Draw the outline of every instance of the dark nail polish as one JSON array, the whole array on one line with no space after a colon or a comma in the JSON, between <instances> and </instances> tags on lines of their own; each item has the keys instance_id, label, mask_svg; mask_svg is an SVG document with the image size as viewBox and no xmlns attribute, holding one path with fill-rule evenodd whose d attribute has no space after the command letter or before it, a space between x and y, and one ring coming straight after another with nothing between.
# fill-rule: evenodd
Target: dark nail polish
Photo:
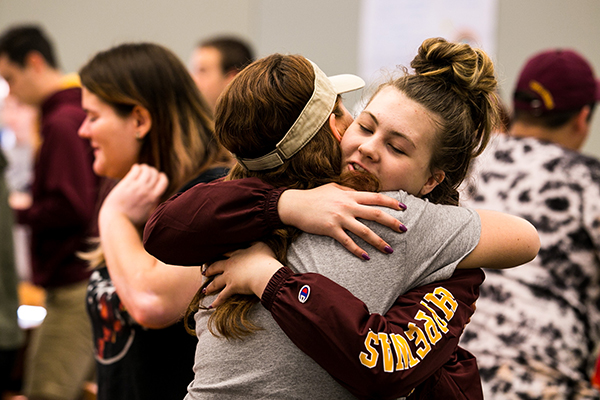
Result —
<instances>
[{"instance_id":1,"label":"dark nail polish","mask_svg":"<svg viewBox=\"0 0 600 400\"><path fill-rule=\"evenodd\" d=\"M370 259L370 258L367 253L363 253L362 256L363 259L367 261L371 260Z\"/></svg>"},{"instance_id":2,"label":"dark nail polish","mask_svg":"<svg viewBox=\"0 0 600 400\"><path fill-rule=\"evenodd\" d=\"M205 294L206 294L207 287L206 289L206 287L202 289L202 293Z\"/></svg>"},{"instance_id":3,"label":"dark nail polish","mask_svg":"<svg viewBox=\"0 0 600 400\"><path fill-rule=\"evenodd\" d=\"M209 308L209 310L213 308L212 304L211 306L210 304L207 308L208 310Z\"/></svg>"},{"instance_id":4,"label":"dark nail polish","mask_svg":"<svg viewBox=\"0 0 600 400\"><path fill-rule=\"evenodd\" d=\"M407 230L406 226L405 226L402 224L400 224L399 229L402 232L406 232Z\"/></svg>"},{"instance_id":5,"label":"dark nail polish","mask_svg":"<svg viewBox=\"0 0 600 400\"><path fill-rule=\"evenodd\" d=\"M384 247L384 251L389 254L392 254L394 251L389 245Z\"/></svg>"},{"instance_id":6,"label":"dark nail polish","mask_svg":"<svg viewBox=\"0 0 600 400\"><path fill-rule=\"evenodd\" d=\"M407 208L407 207L404 203L400 202L399 201L399 206L402 210L406 210Z\"/></svg>"}]
</instances>

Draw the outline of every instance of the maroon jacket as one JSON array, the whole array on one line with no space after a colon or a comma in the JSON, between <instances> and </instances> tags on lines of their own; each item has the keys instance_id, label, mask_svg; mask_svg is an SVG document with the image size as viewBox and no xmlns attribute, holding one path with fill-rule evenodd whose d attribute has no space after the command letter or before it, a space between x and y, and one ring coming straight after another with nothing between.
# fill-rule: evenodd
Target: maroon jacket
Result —
<instances>
[{"instance_id":1,"label":"maroon jacket","mask_svg":"<svg viewBox=\"0 0 600 400\"><path fill-rule=\"evenodd\" d=\"M477 298L484 275L481 270L457 271L451 279L416 288L398 298L386 315L371 314L363 303L344 288L325 277L317 274L295 274L288 268L282 268L271 279L261 300L283 330L298 347L317 362L341 384L359 398L394 398L412 393L410 398L483 399L480 380L474 356L457 346L459 338L473 311L471 306ZM144 244L147 251L164 262L176 265L198 265L216 259L223 253L245 246L270 234L282 225L277 212L277 201L284 189L276 189L255 178L198 185L160 205L145 226ZM452 318L447 320L442 310L428 303L423 297L443 287L456 301L457 306ZM384 345L388 339L392 343L406 343L405 364L399 363L397 347ZM310 301L298 302L300 290L306 285L310 286ZM441 336L434 333L447 328Z\"/></svg>"},{"instance_id":2,"label":"maroon jacket","mask_svg":"<svg viewBox=\"0 0 600 400\"><path fill-rule=\"evenodd\" d=\"M485 278L481 269L457 270L451 279L418 287L399 297L389 311L384 315L370 313L365 304L340 285L319 274L294 274L292 270L286 267L279 270L270 281L261 299L263 306L269 310L275 320L293 343L319 364L343 386L360 399L391 399L406 395L416 388L410 398L430 399L483 399L482 390L475 357L457 345L464 327L473 313L471 306L478 298L480 285ZM310 287L309 297L304 303L298 299L304 286ZM450 307L452 300L458 303L453 313ZM403 349L393 343L408 345ZM430 300L433 295L437 298L436 303ZM449 320L445 312L452 314Z\"/></svg>"},{"instance_id":3,"label":"maroon jacket","mask_svg":"<svg viewBox=\"0 0 600 400\"><path fill-rule=\"evenodd\" d=\"M78 130L86 115L81 107L81 89L71 88L53 94L41 105L41 130L42 144L36 157L32 190L33 203L31 208L17 212L18 222L31 227L31 255L33 283L45 287L56 287L83 281L89 277L87 263L77 257L76 252L86 249L86 241L94 231L97 207L98 179L92 170L93 154L88 142L78 136Z\"/></svg>"}]
</instances>

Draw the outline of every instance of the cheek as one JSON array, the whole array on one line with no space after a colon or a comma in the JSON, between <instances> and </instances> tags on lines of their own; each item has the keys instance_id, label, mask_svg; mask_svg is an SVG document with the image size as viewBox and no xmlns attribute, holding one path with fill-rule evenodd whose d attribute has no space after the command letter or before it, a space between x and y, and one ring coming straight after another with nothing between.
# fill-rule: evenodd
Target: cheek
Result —
<instances>
[{"instance_id":1,"label":"cheek","mask_svg":"<svg viewBox=\"0 0 600 400\"><path fill-rule=\"evenodd\" d=\"M352 129L350 127L342 136L341 140L340 145L342 152L343 157L349 157L358 147L360 143L358 143L356 136L352 133Z\"/></svg>"}]
</instances>

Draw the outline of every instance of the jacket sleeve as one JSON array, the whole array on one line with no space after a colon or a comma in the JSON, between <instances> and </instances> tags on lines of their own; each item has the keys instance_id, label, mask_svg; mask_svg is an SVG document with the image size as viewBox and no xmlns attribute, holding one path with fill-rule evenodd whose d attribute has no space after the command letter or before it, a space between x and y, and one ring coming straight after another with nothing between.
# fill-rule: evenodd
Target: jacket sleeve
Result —
<instances>
[{"instance_id":1,"label":"jacket sleeve","mask_svg":"<svg viewBox=\"0 0 600 400\"><path fill-rule=\"evenodd\" d=\"M484 274L480 269L470 270L457 270L450 279L416 288L398 298L392 307L385 315L371 314L365 304L344 288L323 276L311 273L297 274L285 266L274 275L264 292L261 301L294 344L312 358L341 384L357 397L363 399L377 398L390 399L408 395L412 390L444 365L457 349L458 342L465 325L473 313L472 305L479 296L479 285L484 281Z\"/></svg>"},{"instance_id":2,"label":"jacket sleeve","mask_svg":"<svg viewBox=\"0 0 600 400\"><path fill-rule=\"evenodd\" d=\"M151 255L168 264L193 266L212 261L227 252L241 248L270 234L275 229L283 227L277 211L277 203L281 194L286 188L275 188L255 177L237 180L202 183L174 196L159 206L150 218L145 227L143 238L145 248Z\"/></svg>"}]
</instances>

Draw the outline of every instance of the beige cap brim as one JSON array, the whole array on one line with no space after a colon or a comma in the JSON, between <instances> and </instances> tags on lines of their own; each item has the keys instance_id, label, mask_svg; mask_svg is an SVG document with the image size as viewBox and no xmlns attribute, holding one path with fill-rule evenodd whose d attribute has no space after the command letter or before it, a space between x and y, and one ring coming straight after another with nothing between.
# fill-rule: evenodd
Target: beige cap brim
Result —
<instances>
[{"instance_id":1,"label":"beige cap brim","mask_svg":"<svg viewBox=\"0 0 600 400\"><path fill-rule=\"evenodd\" d=\"M341 94L357 90L363 88L365 85L365 81L358 76L350 74L342 74L338 75L330 76L328 78L332 84L337 94Z\"/></svg>"}]
</instances>

